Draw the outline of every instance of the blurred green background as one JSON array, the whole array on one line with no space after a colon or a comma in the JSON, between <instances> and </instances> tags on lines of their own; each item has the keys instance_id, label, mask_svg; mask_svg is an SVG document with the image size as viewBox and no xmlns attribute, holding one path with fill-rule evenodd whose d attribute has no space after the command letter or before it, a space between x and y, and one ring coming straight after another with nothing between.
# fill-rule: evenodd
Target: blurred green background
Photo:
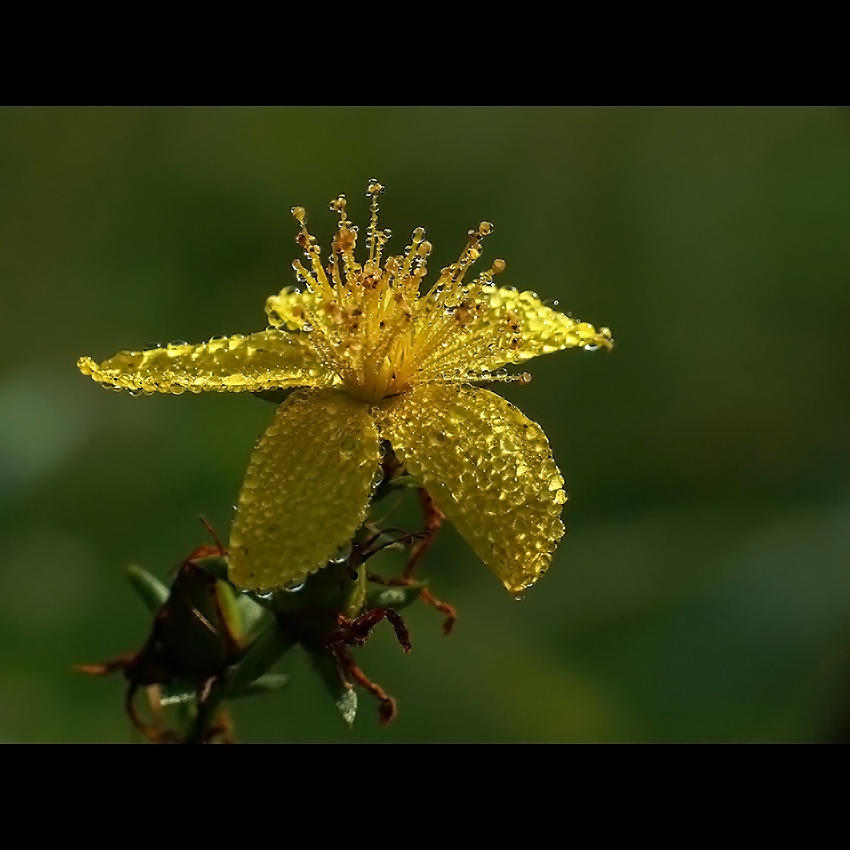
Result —
<instances>
[{"instance_id":1,"label":"blurred green background","mask_svg":"<svg viewBox=\"0 0 850 850\"><path fill-rule=\"evenodd\" d=\"M162 576L207 537L196 516L205 514L225 535L250 450L274 412L269 404L241 394L138 398L104 391L78 373L73 363L83 353L100 360L123 348L261 329L265 297L293 281L289 263L298 253L290 205L303 204L324 247L335 225L326 202L344 191L354 218L365 224L367 178L384 181L383 218L399 251L413 226L424 225L435 247L432 270L456 258L468 228L487 218L497 225L484 257L509 260L500 284L532 289L583 319L613 329L614 353L571 351L532 361L533 384L504 391L548 433L569 490L565 536L548 575L517 604L450 530L425 562L434 592L460 608L456 633L443 639L438 614L421 606L407 612L414 650L405 657L384 625L358 656L365 670L399 700L400 717L384 729L367 697L353 730L346 729L302 658L287 656L293 686L279 695L234 706L239 738L248 741L814 741L845 737L850 706L850 392L850 297L850 114L826 109L298 109L5 109L0 114L0 737L9 741L132 741L122 709L122 682L73 675L72 664L103 660L142 643L147 617L121 575L132 561Z\"/></svg>"}]
</instances>

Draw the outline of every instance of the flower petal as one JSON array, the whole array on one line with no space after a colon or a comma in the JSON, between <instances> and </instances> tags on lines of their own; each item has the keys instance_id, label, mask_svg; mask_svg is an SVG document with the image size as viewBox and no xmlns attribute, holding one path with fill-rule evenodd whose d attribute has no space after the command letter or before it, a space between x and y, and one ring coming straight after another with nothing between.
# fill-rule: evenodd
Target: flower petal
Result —
<instances>
[{"instance_id":1,"label":"flower petal","mask_svg":"<svg viewBox=\"0 0 850 850\"><path fill-rule=\"evenodd\" d=\"M580 345L589 349L614 346L608 328L597 329L588 323L574 319L547 306L533 292L519 292L514 289L485 286L479 293L474 304L469 308L464 307L470 317L463 328L447 345L440 348L424 362L422 370L424 376L452 380L466 380L474 378L471 373L491 372L509 364L516 364L538 356Z\"/></svg>"},{"instance_id":2,"label":"flower petal","mask_svg":"<svg viewBox=\"0 0 850 850\"><path fill-rule=\"evenodd\" d=\"M239 498L230 541L230 578L237 585L253 589L269 589L304 580L309 573L326 564L350 540L365 517L380 457L378 433L367 406L332 390L296 390L278 409L274 420L254 449Z\"/></svg>"},{"instance_id":3,"label":"flower petal","mask_svg":"<svg viewBox=\"0 0 850 850\"><path fill-rule=\"evenodd\" d=\"M440 384L424 384L376 409L382 438L388 439L407 471L417 478L481 559L496 573L509 591L515 594L534 583L549 566L551 555L565 528L559 517L565 498L563 479L551 455L549 444L541 428L507 401L490 391L474 387Z\"/></svg>"},{"instance_id":4,"label":"flower petal","mask_svg":"<svg viewBox=\"0 0 850 850\"><path fill-rule=\"evenodd\" d=\"M335 377L320 364L309 343L307 334L269 330L251 335L215 338L200 344L173 344L144 351L123 351L98 365L89 357L80 358L76 364L82 372L104 385L149 393L172 393L212 391L256 391L295 386L330 386Z\"/></svg>"}]
</instances>

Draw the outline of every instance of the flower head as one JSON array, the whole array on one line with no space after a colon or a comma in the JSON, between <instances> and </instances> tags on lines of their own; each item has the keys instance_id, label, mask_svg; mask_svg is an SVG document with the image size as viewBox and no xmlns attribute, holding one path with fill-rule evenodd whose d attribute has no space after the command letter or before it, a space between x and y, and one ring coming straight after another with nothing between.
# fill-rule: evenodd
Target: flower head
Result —
<instances>
[{"instance_id":1,"label":"flower head","mask_svg":"<svg viewBox=\"0 0 850 850\"><path fill-rule=\"evenodd\" d=\"M531 585L546 570L564 527L559 515L567 497L544 432L508 401L479 385L496 381L529 380L526 373L510 376L504 367L576 345L589 349L613 346L610 332L564 315L543 304L535 293L494 286L492 277L506 268L497 258L487 271L468 281L469 268L481 256L482 240L494 229L488 221L469 231L467 244L456 262L443 269L430 288L422 284L431 247L419 227L401 256L384 256L390 232L380 228L378 198L384 187L370 181L371 217L366 233L368 257L362 265L354 258L359 229L348 220L344 195L330 203L340 218L327 265L307 228L304 208L292 208L301 230L297 238L308 263L293 262L300 288L287 288L266 302L269 327L261 332L137 352L124 351L98 365L86 356L77 361L81 372L106 385L138 392L262 391L281 388L297 388L282 404L252 455L240 495L230 541L230 573L234 584L264 590L299 581L328 562L351 538L365 518L381 459L381 440L387 440L406 470L424 486L447 518L513 594Z\"/></svg>"}]
</instances>

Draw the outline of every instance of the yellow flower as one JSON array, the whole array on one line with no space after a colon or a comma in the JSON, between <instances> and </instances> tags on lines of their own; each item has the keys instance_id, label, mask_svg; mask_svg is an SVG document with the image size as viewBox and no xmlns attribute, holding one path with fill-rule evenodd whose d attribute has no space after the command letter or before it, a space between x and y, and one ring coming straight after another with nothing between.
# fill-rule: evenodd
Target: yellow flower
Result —
<instances>
[{"instance_id":1,"label":"yellow flower","mask_svg":"<svg viewBox=\"0 0 850 850\"><path fill-rule=\"evenodd\" d=\"M140 352L123 351L98 365L86 356L77 361L80 371L105 385L137 392L261 391L295 387L252 453L230 537L230 572L235 585L264 590L300 581L327 562L350 540L366 516L381 458L381 440L387 440L407 471L425 487L444 514L511 593L519 594L545 571L564 528L559 516L567 497L545 433L508 401L477 384L530 378L527 374L509 376L503 367L569 347L611 348L611 332L573 319L544 305L535 293L493 286L492 277L506 266L502 259L471 281L464 280L493 226L485 221L469 233L466 248L429 289L420 288L431 247L418 227L402 256L383 257L390 231L378 229L378 197L384 187L372 180L366 195L371 198L371 220L366 234L369 256L362 266L354 259L358 230L347 217L344 195L330 204L340 218L326 268L301 206L291 210L301 226L298 239L310 267L293 262L300 288L288 288L267 300L268 329L251 335L214 338L202 344L175 344Z\"/></svg>"}]
</instances>

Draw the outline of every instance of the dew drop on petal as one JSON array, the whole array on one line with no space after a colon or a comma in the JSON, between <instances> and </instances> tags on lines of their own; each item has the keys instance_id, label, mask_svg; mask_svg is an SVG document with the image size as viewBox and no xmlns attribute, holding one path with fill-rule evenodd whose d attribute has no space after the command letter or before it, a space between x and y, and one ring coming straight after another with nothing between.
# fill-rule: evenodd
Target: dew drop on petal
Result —
<instances>
[{"instance_id":1,"label":"dew drop on petal","mask_svg":"<svg viewBox=\"0 0 850 850\"><path fill-rule=\"evenodd\" d=\"M338 564L346 562L351 557L352 549L350 542L342 546L336 554L329 558L330 563Z\"/></svg>"}]
</instances>

